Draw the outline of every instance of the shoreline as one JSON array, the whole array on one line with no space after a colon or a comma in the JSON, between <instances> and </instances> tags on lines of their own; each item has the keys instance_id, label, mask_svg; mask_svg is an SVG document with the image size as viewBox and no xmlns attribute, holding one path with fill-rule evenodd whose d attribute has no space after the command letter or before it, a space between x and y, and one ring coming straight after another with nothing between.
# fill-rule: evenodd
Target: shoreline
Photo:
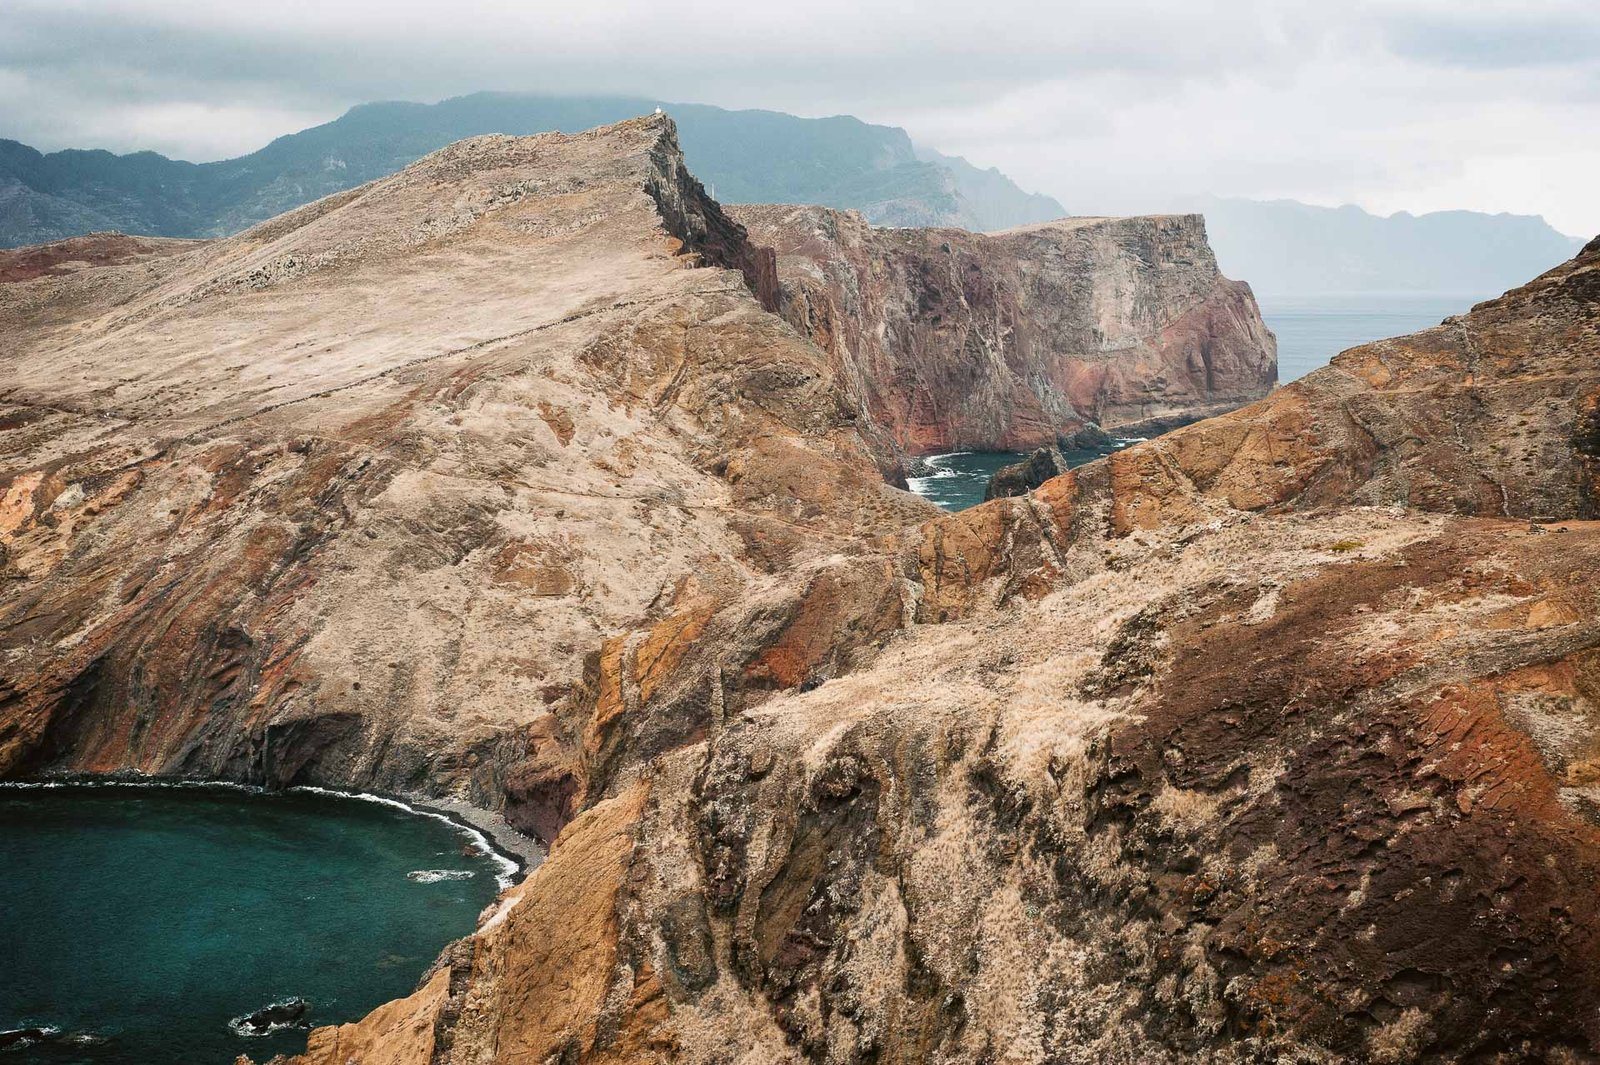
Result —
<instances>
[{"instance_id":1,"label":"shoreline","mask_svg":"<svg viewBox=\"0 0 1600 1065\"><path fill-rule=\"evenodd\" d=\"M298 785L277 789L233 781L159 777L133 773L107 774L69 773L38 778L0 781L0 791L78 787L207 789L267 796L278 794L312 794L392 805L418 816L431 817L451 824L484 848L487 856L502 863L502 872L497 878L502 892L538 868L546 856L546 848L537 840L513 828L502 815L475 806L462 800L414 795L393 795L313 785Z\"/></svg>"},{"instance_id":2,"label":"shoreline","mask_svg":"<svg viewBox=\"0 0 1600 1065\"><path fill-rule=\"evenodd\" d=\"M547 855L547 849L535 838L527 835L512 827L500 813L485 810L459 799L437 798L421 796L404 796L399 799L419 811L430 811L475 831L488 839L495 850L517 861L520 876L526 877L539 867Z\"/></svg>"}]
</instances>

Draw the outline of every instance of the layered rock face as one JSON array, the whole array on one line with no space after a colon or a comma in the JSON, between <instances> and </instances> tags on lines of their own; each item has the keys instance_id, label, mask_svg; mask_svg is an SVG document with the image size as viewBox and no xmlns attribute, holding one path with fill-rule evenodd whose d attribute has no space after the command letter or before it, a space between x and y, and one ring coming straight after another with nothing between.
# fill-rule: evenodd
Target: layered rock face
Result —
<instances>
[{"instance_id":1,"label":"layered rock face","mask_svg":"<svg viewBox=\"0 0 1600 1065\"><path fill-rule=\"evenodd\" d=\"M1276 382L1276 346L1246 285L1220 276L1199 216L1067 219L988 235L945 229L870 228L858 214L815 207L743 206L732 209L756 242L777 250L785 317L831 355L835 371L867 410L875 426L912 454L966 448L1023 450L1052 445L1090 423L1131 433L1149 432L1236 407L1266 394Z\"/></svg>"},{"instance_id":2,"label":"layered rock face","mask_svg":"<svg viewBox=\"0 0 1600 1065\"><path fill-rule=\"evenodd\" d=\"M0 285L0 412L6 443L0 467L0 634L0 773L126 769L277 784L304 782L457 795L494 808L502 803L509 766L547 757L552 769L522 809L524 826L552 831L584 788L584 731L562 719L607 635L770 584L772 566L835 551L859 530L898 527L932 508L885 485L821 354L761 306L776 295L772 264L684 171L670 121L660 117L571 137L481 138L452 145L395 176L318 203L226 240L108 266Z\"/></svg>"},{"instance_id":3,"label":"layered rock face","mask_svg":"<svg viewBox=\"0 0 1600 1065\"><path fill-rule=\"evenodd\" d=\"M468 140L390 178L223 242L171 256L0 286L0 326L21 357L5 360L0 774L123 768L274 783L315 782L466 797L554 840L548 859L442 956L415 992L356 1023L314 1031L304 1062L906 1062L1588 1061L1600 1059L1600 791L1600 300L1600 241L1571 264L1435 330L1359 349L1268 398L959 514L940 514L880 480L890 422L863 410L871 378L763 309L772 265L681 169L667 122L655 118L568 137Z\"/></svg>"},{"instance_id":4,"label":"layered rock face","mask_svg":"<svg viewBox=\"0 0 1600 1065\"><path fill-rule=\"evenodd\" d=\"M1579 519L1595 506L1593 427L1600 380L1600 241L1574 263L1432 332L1356 350L1296 386L1226 419L1207 421L1049 481L1034 493L943 516L882 542L889 561L859 557L812 586L796 616L835 620L809 629L813 643L839 638L890 576L921 593L898 635L821 684L796 683L734 714L712 694L702 736L617 777L555 843L549 862L448 956L416 995L359 1024L316 1033L308 1060L925 1062L1588 1061L1600 1056L1600 920L1593 885L1600 872L1600 590L1600 524ZM690 654L655 681L722 691L729 679ZM1476 425L1505 425L1544 461L1499 465L1499 440ZM1509 516L1472 516L1487 470ZM688 704L646 699L623 716L686 712ZM1282 467L1254 496L1239 494L1244 472ZM1349 455L1353 424L1389 428ZM803 648L794 624L772 646Z\"/></svg>"}]
</instances>

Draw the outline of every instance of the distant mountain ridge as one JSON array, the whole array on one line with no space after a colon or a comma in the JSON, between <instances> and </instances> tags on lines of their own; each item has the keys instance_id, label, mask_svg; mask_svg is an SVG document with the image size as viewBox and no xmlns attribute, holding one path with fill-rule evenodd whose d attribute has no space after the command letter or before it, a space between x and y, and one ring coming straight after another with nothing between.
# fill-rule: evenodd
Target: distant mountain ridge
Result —
<instances>
[{"instance_id":1,"label":"distant mountain ridge","mask_svg":"<svg viewBox=\"0 0 1600 1065\"><path fill-rule=\"evenodd\" d=\"M1431 293L1497 295L1573 257L1585 240L1560 233L1538 216L1455 211L1377 216L1355 206L1319 207L1288 200L1264 201L1196 196L1179 201L1175 207L1204 214L1211 244L1226 275L1249 280L1258 295L1266 298L1375 293Z\"/></svg>"},{"instance_id":2,"label":"distant mountain ridge","mask_svg":"<svg viewBox=\"0 0 1600 1065\"><path fill-rule=\"evenodd\" d=\"M960 159L918 149L904 130L841 116L811 120L777 112L670 103L641 97L560 97L503 93L480 93L431 104L388 102L359 105L332 122L278 138L254 153L234 159L196 164L145 151L121 156L102 150L68 150L45 154L13 140L0 140L0 247L15 247L107 229L169 238L224 236L301 204L393 173L431 151L465 137L488 133L575 132L664 108L677 119L682 146L691 167L725 203L792 202L856 209L876 224L903 226L948 225L977 230L1002 228L1060 217L1067 213L1054 199L1024 192L996 170L982 170Z\"/></svg>"}]
</instances>

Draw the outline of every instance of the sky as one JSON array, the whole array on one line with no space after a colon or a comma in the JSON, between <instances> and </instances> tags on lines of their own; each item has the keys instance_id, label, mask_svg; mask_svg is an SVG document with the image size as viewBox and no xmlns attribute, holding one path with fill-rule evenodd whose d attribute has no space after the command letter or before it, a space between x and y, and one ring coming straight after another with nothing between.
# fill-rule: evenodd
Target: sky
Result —
<instances>
[{"instance_id":1,"label":"sky","mask_svg":"<svg viewBox=\"0 0 1600 1065\"><path fill-rule=\"evenodd\" d=\"M41 148L151 149L197 162L247 153L276 136L332 119L356 103L385 99L430 101L479 90L631 94L815 116L843 113L906 128L917 142L1003 171L1027 189L1052 194L1074 213L1161 211L1199 194L1357 204L1379 213L1460 208L1542 215L1564 233L1600 234L1600 4L1597 0L1363 0L1207 3L1202 0L997 0L946 2L683 0L273 0L264 4L200 0L0 0L0 134Z\"/></svg>"}]
</instances>

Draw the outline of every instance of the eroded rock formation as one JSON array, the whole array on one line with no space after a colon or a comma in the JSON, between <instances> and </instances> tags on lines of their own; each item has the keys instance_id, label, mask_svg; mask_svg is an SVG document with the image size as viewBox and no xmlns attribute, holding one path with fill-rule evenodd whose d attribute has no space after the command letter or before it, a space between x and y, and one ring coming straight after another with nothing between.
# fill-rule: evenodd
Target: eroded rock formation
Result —
<instances>
[{"instance_id":1,"label":"eroded rock formation","mask_svg":"<svg viewBox=\"0 0 1600 1065\"><path fill-rule=\"evenodd\" d=\"M955 1062L1588 1061L1600 1051L1592 1006L1600 992L1596 764L1600 754L1600 525L1577 519L1596 505L1585 446L1600 376L1600 245L1575 263L1435 331L1358 350L1271 399L1051 480L1037 492L936 519L888 544L898 578L921 591L912 625L826 684L796 683L739 713L711 712L704 737L627 771L558 839L550 861L450 963L405 1009L441 1060ZM1465 410L1512 425L1542 463L1493 465L1502 514L1466 515L1486 476ZM880 584L884 565L863 558L808 594L800 614L842 616L836 604ZM1277 463L1286 471L1253 496L1232 495L1226 472ZM1353 456L1343 453L1355 417L1393 430ZM1374 385L1374 359L1426 392ZM716 693L720 676L685 656L678 669ZM608 975L568 993L568 972ZM537 898L599 869L581 888ZM307 1060L343 1060L324 1043ZM1461 462L1424 460L1453 446ZM340 1040L377 1038L367 1023ZM1351 502L1332 499L1332 469Z\"/></svg>"},{"instance_id":2,"label":"eroded rock formation","mask_svg":"<svg viewBox=\"0 0 1600 1065\"><path fill-rule=\"evenodd\" d=\"M7 551L0 772L113 768L415 790L472 798L555 840L548 859L443 955L412 996L312 1037L304 1065L336 1063L1582 1061L1598 1059L1600 812L1600 444L1600 241L1569 265L1435 330L1363 348L1268 398L959 514L940 514L880 482L885 455L852 369L761 308L764 262L680 169L663 119L569 137L465 141L397 176L227 241L163 260L0 286L0 319L27 357L4 363L8 453L0 525Z\"/></svg>"},{"instance_id":3,"label":"eroded rock formation","mask_svg":"<svg viewBox=\"0 0 1600 1065\"><path fill-rule=\"evenodd\" d=\"M1025 460L1004 466L991 476L985 490L985 501L1000 498L1023 495L1040 487L1049 480L1066 472L1070 467L1056 448L1037 448Z\"/></svg>"},{"instance_id":4,"label":"eroded rock formation","mask_svg":"<svg viewBox=\"0 0 1600 1065\"><path fill-rule=\"evenodd\" d=\"M0 393L6 445L0 506L5 582L0 608L0 773L118 770L449 793L499 807L509 766L548 759L557 768L522 808L524 827L552 831L584 788L584 727L562 718L606 636L769 585L771 568L843 549L861 531L896 528L933 508L884 484L820 353L761 307L775 296L771 256L752 246L683 168L670 120L656 118L571 137L481 138L451 146L395 176L301 209L238 236L167 256L0 286Z\"/></svg>"},{"instance_id":5,"label":"eroded rock formation","mask_svg":"<svg viewBox=\"0 0 1600 1065\"><path fill-rule=\"evenodd\" d=\"M756 242L777 249L785 317L831 355L835 373L867 411L874 426L912 454L966 448L1020 450L1053 445L1090 423L1139 435L1233 408L1265 395L1276 382L1276 347L1246 284L1221 277L1199 216L1065 219L988 235L949 229L870 228L858 214L818 207L742 206L732 209Z\"/></svg>"}]
</instances>

